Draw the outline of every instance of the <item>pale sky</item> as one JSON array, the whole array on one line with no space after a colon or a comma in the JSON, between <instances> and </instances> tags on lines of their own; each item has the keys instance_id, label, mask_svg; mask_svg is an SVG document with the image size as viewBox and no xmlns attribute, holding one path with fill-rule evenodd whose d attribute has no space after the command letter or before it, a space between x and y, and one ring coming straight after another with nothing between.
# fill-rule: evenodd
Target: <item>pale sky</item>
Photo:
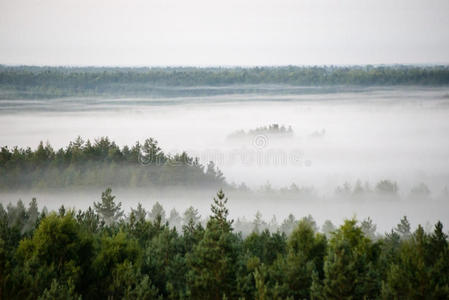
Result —
<instances>
[{"instance_id":1,"label":"pale sky","mask_svg":"<svg viewBox=\"0 0 449 300\"><path fill-rule=\"evenodd\" d=\"M367 64L449 64L449 0L254 0L141 0L0 0L0 64L65 65L163 66L167 65L214 66L292 65Z\"/></svg>"}]
</instances>

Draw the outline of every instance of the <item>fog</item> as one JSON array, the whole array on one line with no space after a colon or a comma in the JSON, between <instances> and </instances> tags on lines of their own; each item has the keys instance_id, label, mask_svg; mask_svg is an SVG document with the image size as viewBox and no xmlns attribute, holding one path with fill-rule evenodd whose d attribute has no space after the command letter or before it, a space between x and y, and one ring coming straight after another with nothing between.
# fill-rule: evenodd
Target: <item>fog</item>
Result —
<instances>
[{"instance_id":1,"label":"fog","mask_svg":"<svg viewBox=\"0 0 449 300\"><path fill-rule=\"evenodd\" d=\"M217 96L167 97L144 99L75 98L65 99L14 101L0 100L0 135L1 145L29 147L35 148L41 140L50 142L54 148L64 147L78 136L91 140L106 135L121 146L130 145L149 137L156 138L164 152L177 153L184 151L199 158L203 164L213 160L223 172L228 183L246 183L254 192L250 193L228 192L231 217L252 219L258 210L268 222L274 213L280 220L292 212L297 218L310 214L321 224L328 218L338 225L346 217L356 216L359 220L369 216L377 223L380 232L391 229L406 214L414 225L440 220L449 224L449 198L445 189L449 184L449 88L367 88L314 91L307 93L266 87L270 91L238 94L224 92ZM207 217L214 191L171 190L167 191L133 190L113 187L113 192L127 209L141 202L149 209L158 200L168 213L174 206L179 212L191 205L197 207L203 217ZM20 198L27 203L35 195L41 205L54 210L62 204L69 207L84 208L99 200L101 193L100 189L81 191L34 191L0 192L0 203L14 202ZM372 189L382 179L398 182L399 194L397 198L367 197L359 198L335 196L335 189L348 181L353 187L357 180L369 183ZM238 130L248 131L271 124L291 126L294 132L291 137L277 138L268 134L248 135L246 139L230 140L229 135ZM277 189L292 185L313 188L314 193L292 199L275 194L258 192L262 186ZM432 192L426 197L410 197L410 190L419 183L425 183Z\"/></svg>"}]
</instances>

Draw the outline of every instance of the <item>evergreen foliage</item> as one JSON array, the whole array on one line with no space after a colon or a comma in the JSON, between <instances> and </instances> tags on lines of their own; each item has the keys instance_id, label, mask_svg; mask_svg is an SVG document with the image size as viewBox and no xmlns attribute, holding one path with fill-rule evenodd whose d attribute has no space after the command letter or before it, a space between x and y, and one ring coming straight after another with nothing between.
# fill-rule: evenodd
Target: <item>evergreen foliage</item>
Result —
<instances>
[{"instance_id":1,"label":"evergreen foliage","mask_svg":"<svg viewBox=\"0 0 449 300\"><path fill-rule=\"evenodd\" d=\"M316 223L310 215L297 221L292 214L284 222L284 227L293 227L288 235L280 231L271 232L267 229L254 230L246 237L234 230L227 205L227 199L222 189L218 192L211 207L211 215L204 229L197 210L190 206L182 217L174 210L168 218L182 224L182 231L162 221L163 206L158 203L149 216L141 203L126 216L108 188L102 195L101 201L83 211L66 210L62 205L58 212L43 213L39 211L37 199L32 199L27 209L21 200L4 208L0 204L0 299L449 299L449 252L448 237L441 222L436 223L432 233L426 233L420 225L413 232L407 218L402 218L396 228L384 236L375 235L375 225L369 218L360 223L352 218L336 229L329 220L325 223L326 235L318 232Z\"/></svg>"},{"instance_id":2,"label":"evergreen foliage","mask_svg":"<svg viewBox=\"0 0 449 300\"><path fill-rule=\"evenodd\" d=\"M68 146L55 151L49 143L40 142L36 149L15 147L11 149L5 146L0 149L0 188L7 190L30 188L37 189L60 188L101 187L107 186L122 187L157 187L174 186L205 187L216 188L227 185L222 172L211 162L206 166L201 165L198 160L188 156L185 152L171 156L164 153L158 145L157 141L151 138L145 140L143 145L138 142L132 147L125 146L121 148L107 137L102 137L92 142L79 137L74 141L70 142Z\"/></svg>"}]
</instances>

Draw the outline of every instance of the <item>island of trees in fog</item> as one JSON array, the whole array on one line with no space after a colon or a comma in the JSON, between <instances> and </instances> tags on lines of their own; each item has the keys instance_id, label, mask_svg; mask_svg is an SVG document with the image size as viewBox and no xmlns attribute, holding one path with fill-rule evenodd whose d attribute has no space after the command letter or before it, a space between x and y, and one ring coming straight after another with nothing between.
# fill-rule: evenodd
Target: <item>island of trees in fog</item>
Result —
<instances>
[{"instance_id":1,"label":"island of trees in fog","mask_svg":"<svg viewBox=\"0 0 449 300\"><path fill-rule=\"evenodd\" d=\"M294 136L294 132L291 126L286 127L285 125L280 125L276 123L267 126L263 126L248 130L248 131L243 130L239 130L232 133L226 137L230 140L236 140L257 137L259 134L266 138L275 138L292 137Z\"/></svg>"},{"instance_id":2,"label":"island of trees in fog","mask_svg":"<svg viewBox=\"0 0 449 300\"><path fill-rule=\"evenodd\" d=\"M56 212L39 211L36 199L32 200L27 208L20 200L16 205L0 206L0 297L6 299L149 299L407 299L447 299L449 295L449 258L448 238L439 221L430 232L419 226L413 232L407 217L402 218L396 227L384 235L376 234L376 225L369 219L359 222L355 219L346 220L337 229L329 220L319 229L311 216L297 220L290 215L277 230L262 229L259 214L251 224L251 232L245 236L233 229L238 224L228 217L227 199L220 189L211 207L211 216L202 222L196 210L192 206L184 212L183 217L174 209L167 220L163 209L157 202L149 212L140 205L126 214L109 188L102 195L100 200L84 211L66 210L63 206Z\"/></svg>"},{"instance_id":3,"label":"island of trees in fog","mask_svg":"<svg viewBox=\"0 0 449 300\"><path fill-rule=\"evenodd\" d=\"M404 66L400 65L386 66L349 66L345 67L329 66L302 67L298 66L240 68L242 67L222 68L169 67L163 68L124 68L102 67L45 67L23 66L8 66L0 65L0 99L20 99L47 98L77 96L153 96L200 95L204 94L213 95L222 93L221 89L206 89L201 87L226 86L239 85L231 92L236 93L252 92L258 89L250 86L240 87L244 85L286 85L295 87L306 86L384 86L407 85L437 86L449 84L449 66ZM172 87L190 87L178 91Z\"/></svg>"}]
</instances>

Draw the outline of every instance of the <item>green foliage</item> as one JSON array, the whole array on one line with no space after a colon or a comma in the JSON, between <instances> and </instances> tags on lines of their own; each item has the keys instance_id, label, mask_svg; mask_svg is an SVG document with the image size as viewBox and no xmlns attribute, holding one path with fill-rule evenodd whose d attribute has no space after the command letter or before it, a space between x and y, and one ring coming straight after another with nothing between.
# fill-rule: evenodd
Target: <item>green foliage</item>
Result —
<instances>
[{"instance_id":1,"label":"green foliage","mask_svg":"<svg viewBox=\"0 0 449 300\"><path fill-rule=\"evenodd\" d=\"M236 266L237 260L236 238L230 231L229 227L217 219L211 219L208 223L204 236L187 256L187 265L189 270L187 274L187 281L189 293L193 299L221 299L224 297L235 297Z\"/></svg>"},{"instance_id":2,"label":"green foliage","mask_svg":"<svg viewBox=\"0 0 449 300\"><path fill-rule=\"evenodd\" d=\"M324 278L320 284L316 275L314 278L315 281L312 293L315 298L324 299L354 299L374 298L379 294L380 284L380 279L376 270L378 263L377 247L364 234L361 227L357 225L357 221L353 219L345 222L334 234L329 243L329 249L324 264Z\"/></svg>"},{"instance_id":3,"label":"green foliage","mask_svg":"<svg viewBox=\"0 0 449 300\"><path fill-rule=\"evenodd\" d=\"M347 220L338 229L326 221L328 239L317 231L317 226L311 215L297 221L292 215L286 219L284 229L293 226L288 237L283 231L271 232L267 229L254 231L246 237L234 232L227 207L227 199L220 189L211 206L212 214L205 229L201 224L197 209L191 207L186 210L181 231L162 220L163 205L157 204L150 221L142 204L119 220L115 216L122 213L110 190L106 190L97 211L91 208L76 213L61 206L59 213L40 213L34 198L27 209L21 200L15 205L9 204L6 209L0 204L0 299L243 299L449 299L449 250L448 237L439 221L428 235L421 226L411 234L409 221L404 216L396 228L384 236L375 235L375 225L370 218L359 224L355 219ZM181 223L181 217L174 211L169 219ZM103 210L106 206L110 213L108 219Z\"/></svg>"},{"instance_id":4,"label":"green foliage","mask_svg":"<svg viewBox=\"0 0 449 300\"><path fill-rule=\"evenodd\" d=\"M40 143L35 151L30 148L15 148L2 147L0 151L0 188L7 190L30 188L38 189L57 188L102 187L106 186L131 187L156 187L173 186L212 187L227 186L223 174L212 162L205 166L199 164L198 160L188 156L185 152L171 156L164 153L158 145L157 141L151 138L146 139L142 146L138 141L133 147L125 146L121 148L108 138L104 137L97 139L92 143L79 137L74 141L70 142L68 146L55 151L49 144Z\"/></svg>"},{"instance_id":5,"label":"green foliage","mask_svg":"<svg viewBox=\"0 0 449 300\"><path fill-rule=\"evenodd\" d=\"M402 242L398 255L398 260L391 265L387 273L387 278L382 287L382 297L385 299L447 299L449 296L449 277L447 276L449 269L449 255L447 237L444 233L442 224L439 221L435 226L434 232L430 235L426 234L420 225L410 238Z\"/></svg>"},{"instance_id":6,"label":"green foliage","mask_svg":"<svg viewBox=\"0 0 449 300\"><path fill-rule=\"evenodd\" d=\"M83 298L82 297L76 294L75 291L75 287L72 280L68 280L67 284L58 282L58 280L54 278L49 289L45 289L42 295L38 297L38 300L80 300Z\"/></svg>"},{"instance_id":7,"label":"green foliage","mask_svg":"<svg viewBox=\"0 0 449 300\"><path fill-rule=\"evenodd\" d=\"M21 271L16 274L20 280L18 290L18 295L22 295L26 297L33 295L40 295L46 287L50 287L50 285L57 285L49 289L48 293L59 292L64 289L72 290L72 287L61 287L59 283L52 284L53 280L63 282L67 282L71 280L76 290L80 290L84 288L89 284L87 280L90 276L90 269L94 251L93 238L89 233L85 232L73 216L73 212L69 212L63 216L59 216L53 213L43 219L31 238L26 238L21 241L17 249L16 254L18 263L15 271Z\"/></svg>"},{"instance_id":8,"label":"green foliage","mask_svg":"<svg viewBox=\"0 0 449 300\"><path fill-rule=\"evenodd\" d=\"M229 211L226 205L228 201L228 198L226 198L224 193L222 189L221 188L217 194L216 198L213 199L214 203L211 206L212 215L211 217L211 221L216 221L217 224L225 231L229 231L233 228L231 227L234 220L228 220Z\"/></svg>"},{"instance_id":9,"label":"green foliage","mask_svg":"<svg viewBox=\"0 0 449 300\"><path fill-rule=\"evenodd\" d=\"M93 262L93 267L96 277L95 286L92 286L92 293L99 295L103 298L112 297L123 297L125 291L128 287L122 281L126 279L122 272L132 273L131 274L136 277L128 280L134 280L132 285L138 285L139 278L138 274L133 274L132 271L138 272L131 267L134 265L139 265L141 262L141 250L135 240L130 238L125 232L121 231L111 236L103 236L100 241L100 246Z\"/></svg>"},{"instance_id":10,"label":"green foliage","mask_svg":"<svg viewBox=\"0 0 449 300\"><path fill-rule=\"evenodd\" d=\"M141 275L140 270L131 263L127 261L125 261L114 268L112 275L112 283L108 289L108 298L125 299L162 299L156 287L151 282L148 275Z\"/></svg>"},{"instance_id":11,"label":"green foliage","mask_svg":"<svg viewBox=\"0 0 449 300\"><path fill-rule=\"evenodd\" d=\"M288 239L287 255L283 256L279 256L277 260L271 269L271 276L276 284L272 289L276 289L278 296L285 298L290 297L294 299L306 299L310 298L310 290L314 273L320 273L320 277L323 277L323 260L326 253L327 245L327 241L324 235L316 234L314 230L313 225L308 219L304 218L298 224Z\"/></svg>"}]
</instances>

